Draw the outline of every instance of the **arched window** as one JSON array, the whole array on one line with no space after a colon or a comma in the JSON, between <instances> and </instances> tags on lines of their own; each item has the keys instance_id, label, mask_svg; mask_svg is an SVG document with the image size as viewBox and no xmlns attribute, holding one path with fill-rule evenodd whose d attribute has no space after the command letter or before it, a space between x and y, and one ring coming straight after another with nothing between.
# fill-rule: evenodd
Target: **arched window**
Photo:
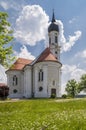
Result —
<instances>
[{"instance_id":1,"label":"arched window","mask_svg":"<svg viewBox=\"0 0 86 130\"><path fill-rule=\"evenodd\" d=\"M55 85L55 81L54 79L52 83L53 85L54 87Z\"/></svg>"},{"instance_id":2,"label":"arched window","mask_svg":"<svg viewBox=\"0 0 86 130\"><path fill-rule=\"evenodd\" d=\"M14 75L13 78L13 86L16 86L18 83L18 79L16 75Z\"/></svg>"},{"instance_id":3,"label":"arched window","mask_svg":"<svg viewBox=\"0 0 86 130\"><path fill-rule=\"evenodd\" d=\"M49 37L49 44L51 44L51 37Z\"/></svg>"},{"instance_id":4,"label":"arched window","mask_svg":"<svg viewBox=\"0 0 86 130\"><path fill-rule=\"evenodd\" d=\"M38 77L39 81L43 81L44 75L43 71L42 70L41 68L38 74Z\"/></svg>"},{"instance_id":5,"label":"arched window","mask_svg":"<svg viewBox=\"0 0 86 130\"><path fill-rule=\"evenodd\" d=\"M58 41L58 39L56 35L55 37L55 43L59 42Z\"/></svg>"},{"instance_id":6,"label":"arched window","mask_svg":"<svg viewBox=\"0 0 86 130\"><path fill-rule=\"evenodd\" d=\"M55 54L57 54L57 51L55 51Z\"/></svg>"}]
</instances>

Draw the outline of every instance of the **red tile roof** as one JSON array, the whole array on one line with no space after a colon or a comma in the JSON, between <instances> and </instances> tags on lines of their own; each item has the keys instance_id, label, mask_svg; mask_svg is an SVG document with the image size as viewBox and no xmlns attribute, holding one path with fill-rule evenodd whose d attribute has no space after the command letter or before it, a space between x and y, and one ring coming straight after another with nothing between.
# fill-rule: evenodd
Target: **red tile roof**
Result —
<instances>
[{"instance_id":1,"label":"red tile roof","mask_svg":"<svg viewBox=\"0 0 86 130\"><path fill-rule=\"evenodd\" d=\"M61 64L55 56L52 54L52 52L50 51L50 48L47 48L39 56L39 57L32 62L32 60L28 60L29 59L19 58L16 60L16 62L12 65L9 70L6 70L9 71L9 70L22 70L27 65L31 64L31 65L34 65L35 63L38 63L38 62L43 62L43 61L54 61L54 62L57 62ZM31 62L32 62L32 63Z\"/></svg>"},{"instance_id":2,"label":"red tile roof","mask_svg":"<svg viewBox=\"0 0 86 130\"><path fill-rule=\"evenodd\" d=\"M46 48L41 54L38 58L35 63L39 62L48 61L53 61L58 62L57 58L54 56L50 50L50 48Z\"/></svg>"},{"instance_id":3,"label":"red tile roof","mask_svg":"<svg viewBox=\"0 0 86 130\"><path fill-rule=\"evenodd\" d=\"M22 58L18 58L15 63L11 66L9 70L22 70L23 69L25 65L29 64L33 61L31 60L30 60Z\"/></svg>"}]
</instances>

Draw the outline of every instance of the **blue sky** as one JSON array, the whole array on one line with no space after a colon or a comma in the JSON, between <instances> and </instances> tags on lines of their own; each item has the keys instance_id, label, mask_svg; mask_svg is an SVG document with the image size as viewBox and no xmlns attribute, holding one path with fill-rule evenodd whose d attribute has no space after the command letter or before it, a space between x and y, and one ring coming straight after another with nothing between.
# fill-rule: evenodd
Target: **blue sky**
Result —
<instances>
[{"instance_id":1,"label":"blue sky","mask_svg":"<svg viewBox=\"0 0 86 130\"><path fill-rule=\"evenodd\" d=\"M86 0L27 0L0 0L0 11L3 11L8 13L9 17L9 21L11 24L14 31L14 40L12 43L14 46L14 52L17 57L26 57L33 59L39 55L44 49L48 45L47 30L49 23L52 17L52 11L54 8L55 16L60 27L60 35L59 39L62 38L59 41L62 47L61 52L61 61L63 65L62 70L62 91L64 91L64 87L68 80L74 78L78 81L79 80L81 75L85 73L86 73L86 22ZM3 75L1 70L0 72L0 82L4 82L5 80ZM0 69L2 70L2 66Z\"/></svg>"}]
</instances>

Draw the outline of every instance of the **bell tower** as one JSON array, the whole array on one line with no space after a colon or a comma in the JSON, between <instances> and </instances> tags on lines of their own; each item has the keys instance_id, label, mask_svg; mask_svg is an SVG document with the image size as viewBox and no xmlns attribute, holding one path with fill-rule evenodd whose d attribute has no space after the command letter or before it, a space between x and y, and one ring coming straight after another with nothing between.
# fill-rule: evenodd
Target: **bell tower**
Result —
<instances>
[{"instance_id":1,"label":"bell tower","mask_svg":"<svg viewBox=\"0 0 86 130\"><path fill-rule=\"evenodd\" d=\"M51 51L58 60L59 62L60 60L60 46L58 41L59 31L59 27L55 19L54 10L53 12L52 19L51 23L48 28L49 44L49 46Z\"/></svg>"}]
</instances>

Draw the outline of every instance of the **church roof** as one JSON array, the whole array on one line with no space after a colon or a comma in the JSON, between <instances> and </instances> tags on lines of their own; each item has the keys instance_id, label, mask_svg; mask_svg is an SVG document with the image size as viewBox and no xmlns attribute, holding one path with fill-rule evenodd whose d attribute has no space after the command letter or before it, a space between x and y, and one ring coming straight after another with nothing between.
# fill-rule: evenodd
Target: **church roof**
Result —
<instances>
[{"instance_id":1,"label":"church roof","mask_svg":"<svg viewBox=\"0 0 86 130\"><path fill-rule=\"evenodd\" d=\"M30 60L22 58L18 58L15 63L11 66L9 70L22 70L23 69L25 65L29 64L33 61L31 60Z\"/></svg>"},{"instance_id":2,"label":"church roof","mask_svg":"<svg viewBox=\"0 0 86 130\"><path fill-rule=\"evenodd\" d=\"M51 61L58 62L58 59L54 56L50 50L50 48L46 48L40 55L35 62L35 63L47 61Z\"/></svg>"},{"instance_id":3,"label":"church roof","mask_svg":"<svg viewBox=\"0 0 86 130\"><path fill-rule=\"evenodd\" d=\"M50 50L50 48L46 48L39 56L39 57L34 60L34 61L22 58L18 58L16 61L7 71L14 70L21 70L27 65L33 65L39 62L43 62L50 61L57 62L61 64L58 60L52 53Z\"/></svg>"}]
</instances>

